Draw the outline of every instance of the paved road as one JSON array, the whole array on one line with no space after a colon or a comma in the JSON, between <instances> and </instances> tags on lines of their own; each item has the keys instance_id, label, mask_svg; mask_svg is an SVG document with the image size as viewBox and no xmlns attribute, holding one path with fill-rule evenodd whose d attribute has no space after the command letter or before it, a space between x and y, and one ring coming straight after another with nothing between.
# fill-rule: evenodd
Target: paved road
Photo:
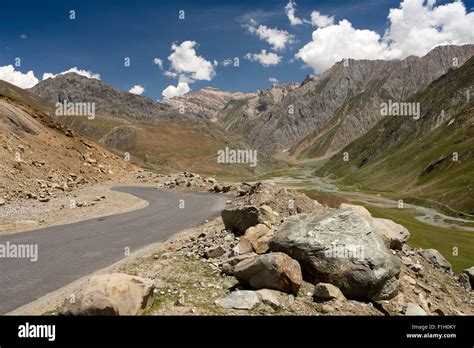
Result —
<instances>
[{"instance_id":1,"label":"paved road","mask_svg":"<svg viewBox=\"0 0 474 348\"><path fill-rule=\"evenodd\" d=\"M204 223L206 219L216 216L223 210L228 197L202 193L184 193L158 190L151 187L117 187L113 190L130 193L151 203L146 208L122 214L88 220L72 224L52 227L0 237L0 244L38 244L38 260L33 262L29 259L0 258L0 314L5 314L42 296L124 258L124 251L127 247L133 252L150 244L161 241L180 231ZM180 199L184 199L184 210L179 207Z\"/></svg>"}]
</instances>

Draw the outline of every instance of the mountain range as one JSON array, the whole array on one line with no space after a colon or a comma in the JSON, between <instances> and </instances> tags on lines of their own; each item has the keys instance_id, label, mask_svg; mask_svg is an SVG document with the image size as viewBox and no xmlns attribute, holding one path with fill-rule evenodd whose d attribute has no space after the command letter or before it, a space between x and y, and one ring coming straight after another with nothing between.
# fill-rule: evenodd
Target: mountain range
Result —
<instances>
[{"instance_id":1,"label":"mountain range","mask_svg":"<svg viewBox=\"0 0 474 348\"><path fill-rule=\"evenodd\" d=\"M367 133L353 142L336 155L318 171L319 176L330 175L347 184L357 184L362 188L390 192L400 198L413 201L413 197L417 197L416 201L422 201L424 206L431 206L453 215L474 215L474 57L471 57L466 63L442 76L411 98L411 102L420 104L421 118L387 116L382 119ZM348 157L346 162L343 158L344 154Z\"/></svg>"},{"instance_id":2,"label":"mountain range","mask_svg":"<svg viewBox=\"0 0 474 348\"><path fill-rule=\"evenodd\" d=\"M459 155L464 166L471 159L469 145L471 114L467 106L459 106L455 98L472 83L464 77L470 76L474 45L458 46L438 46L423 57L411 56L401 61L367 60L342 60L319 76L309 75L302 83L278 84L254 93L228 92L209 87L167 100L154 101L149 98L121 91L103 81L69 73L44 80L25 92L1 82L0 93L19 100L49 115L53 115L55 102L93 102L96 106L97 117L92 120L82 117L64 116L57 119L69 128L121 154L128 153L142 165L162 170L184 169L226 176L252 176L288 166L288 162L297 163L333 157L317 175L329 175L340 180L383 190L403 191L404 195L424 196L427 201L441 195L444 209L472 213L473 202L469 199L457 200L461 189L472 186L467 177L460 175L448 180L457 166L447 160L449 150L455 152L456 145L463 144ZM225 148L258 150L259 160L256 168L240 164L219 165L216 160L216 152ZM421 103L421 117L420 122L409 122L407 118L388 118L381 111L381 105L388 103ZM407 162L409 149L416 158L422 155L414 141L421 143L422 139L427 150L422 160ZM454 122L447 125L434 116L444 109L445 119ZM436 136L453 143L434 146ZM340 161L341 153L348 152L351 161ZM435 176L442 171L445 179ZM410 169L406 165L417 162ZM396 165L401 159L404 165Z\"/></svg>"}]
</instances>

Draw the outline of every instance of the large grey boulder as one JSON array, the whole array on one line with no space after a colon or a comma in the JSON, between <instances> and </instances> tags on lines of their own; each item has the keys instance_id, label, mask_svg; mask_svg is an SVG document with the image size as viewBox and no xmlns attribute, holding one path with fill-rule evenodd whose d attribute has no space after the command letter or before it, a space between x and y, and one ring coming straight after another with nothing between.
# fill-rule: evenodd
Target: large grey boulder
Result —
<instances>
[{"instance_id":1,"label":"large grey boulder","mask_svg":"<svg viewBox=\"0 0 474 348\"><path fill-rule=\"evenodd\" d=\"M340 206L341 209L349 208L357 212L361 216L368 221L378 234L379 233L386 244L388 248L400 250L410 237L410 232L403 226L392 221L392 220L380 218L376 218L372 217L369 211L365 207L357 205L342 203Z\"/></svg>"},{"instance_id":2,"label":"large grey boulder","mask_svg":"<svg viewBox=\"0 0 474 348\"><path fill-rule=\"evenodd\" d=\"M285 254L279 252L256 256L252 258L245 259L237 264L234 269L234 276L242 283L250 286L255 289L264 289L264 288L276 290L293 294L297 294L303 280L301 269L299 263Z\"/></svg>"},{"instance_id":3,"label":"large grey boulder","mask_svg":"<svg viewBox=\"0 0 474 348\"><path fill-rule=\"evenodd\" d=\"M241 235L245 233L247 229L260 223L264 223L265 220L260 211L256 206L249 205L249 206L230 208L222 211L221 216L225 226L225 228L237 234Z\"/></svg>"},{"instance_id":4,"label":"large grey boulder","mask_svg":"<svg viewBox=\"0 0 474 348\"><path fill-rule=\"evenodd\" d=\"M77 315L86 316L91 315L95 316L100 315L138 315L150 304L153 297L154 284L151 280L120 273L114 273L112 274L100 275L91 277L84 288L77 297L67 300L60 311L61 315Z\"/></svg>"},{"instance_id":5,"label":"large grey boulder","mask_svg":"<svg viewBox=\"0 0 474 348\"><path fill-rule=\"evenodd\" d=\"M451 265L441 254L438 250L434 249L426 249L422 251L421 250L421 255L436 267L442 270L447 273L452 275L453 273Z\"/></svg>"},{"instance_id":6,"label":"large grey boulder","mask_svg":"<svg viewBox=\"0 0 474 348\"><path fill-rule=\"evenodd\" d=\"M358 299L389 299L397 294L397 281L400 271L400 262L385 245L381 237L366 220L353 210L349 209L339 209L322 216L305 214L296 215L286 219L269 242L270 250L283 252L296 259L311 278L312 282L330 283L338 287L346 297Z\"/></svg>"}]
</instances>

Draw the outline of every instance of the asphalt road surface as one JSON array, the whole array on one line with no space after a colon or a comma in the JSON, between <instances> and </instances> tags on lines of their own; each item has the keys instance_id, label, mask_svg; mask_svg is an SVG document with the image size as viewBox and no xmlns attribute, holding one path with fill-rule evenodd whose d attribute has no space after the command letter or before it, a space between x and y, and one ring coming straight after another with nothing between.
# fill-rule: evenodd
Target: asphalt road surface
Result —
<instances>
[{"instance_id":1,"label":"asphalt road surface","mask_svg":"<svg viewBox=\"0 0 474 348\"><path fill-rule=\"evenodd\" d=\"M38 245L38 259L35 263L31 259L9 258L0 258L0 314L4 314L62 287L78 279L123 259L127 247L131 253L145 246L165 240L177 232L202 224L205 220L220 214L228 197L204 193L187 193L158 190L152 187L116 187L114 190L132 194L149 202L149 207L127 213L92 219L72 224L56 226L10 235L0 236L0 244ZM184 200L184 208L180 208L180 200Z\"/></svg>"}]
</instances>

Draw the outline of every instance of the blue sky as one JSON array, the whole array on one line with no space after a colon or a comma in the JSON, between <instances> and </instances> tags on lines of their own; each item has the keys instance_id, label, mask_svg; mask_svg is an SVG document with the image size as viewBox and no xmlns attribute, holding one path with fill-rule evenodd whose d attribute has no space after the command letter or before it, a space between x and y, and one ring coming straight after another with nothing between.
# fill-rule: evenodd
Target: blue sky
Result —
<instances>
[{"instance_id":1,"label":"blue sky","mask_svg":"<svg viewBox=\"0 0 474 348\"><path fill-rule=\"evenodd\" d=\"M211 81L197 80L188 84L193 91L208 86L229 90L250 92L269 87L269 78L275 78L282 83L300 81L314 70L302 59L295 59L295 54L311 40L315 26L309 23L311 12L316 10L325 15L334 17L334 23L346 18L354 28L371 30L382 36L389 24L387 17L390 8L399 8L400 1L385 0L343 1L296 1L296 16L309 22L301 25L291 25L284 8L288 0L278 1L219 1L213 0L191 1L178 0L170 1L127 0L25 1L2 0L2 10L0 14L0 66L14 64L16 56L21 58L21 66L14 69L24 73L31 70L39 80L44 73L57 73L76 67L100 74L102 80L126 92L134 85L142 85L145 89L144 94L155 100L162 99L162 92L168 85L177 85L177 80L163 75L164 70L170 70L168 58L172 52L171 47L173 43L180 44L184 41L196 41L195 51L197 55L210 62L217 61ZM268 42L249 32L248 27L250 19L256 20L255 29L262 25L287 32L294 38L282 50L276 50ZM279 64L265 67L261 63L243 58L248 53L257 53L263 49L281 56ZM222 66L222 60L239 56L240 67ZM163 72L159 66L152 63L154 58L163 59ZM472 11L473 1L463 1L468 11ZM124 67L124 57L131 57L131 67ZM69 20L69 10L75 10L76 20ZM179 10L185 10L185 20L179 20ZM437 6L453 1L437 1Z\"/></svg>"}]
</instances>

